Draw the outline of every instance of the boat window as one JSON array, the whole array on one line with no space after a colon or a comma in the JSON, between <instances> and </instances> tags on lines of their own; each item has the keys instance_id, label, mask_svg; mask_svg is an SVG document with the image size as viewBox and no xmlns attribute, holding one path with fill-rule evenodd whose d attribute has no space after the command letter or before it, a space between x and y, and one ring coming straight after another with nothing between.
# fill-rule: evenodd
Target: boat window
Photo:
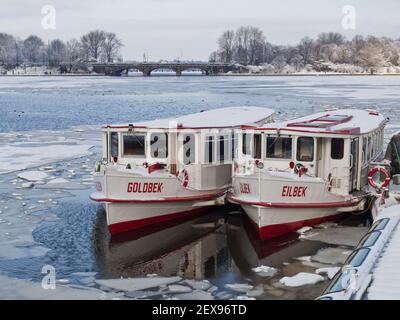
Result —
<instances>
[{"instance_id":1,"label":"boat window","mask_svg":"<svg viewBox=\"0 0 400 320\"><path fill-rule=\"evenodd\" d=\"M266 138L266 158L287 159L292 159L292 138L288 137L272 137L270 136Z\"/></svg>"},{"instance_id":2,"label":"boat window","mask_svg":"<svg viewBox=\"0 0 400 320\"><path fill-rule=\"evenodd\" d=\"M229 140L228 136L219 136L218 139L218 160L222 163L224 163L224 161L229 160L229 154L228 156L229 150Z\"/></svg>"},{"instance_id":3,"label":"boat window","mask_svg":"<svg viewBox=\"0 0 400 320\"><path fill-rule=\"evenodd\" d=\"M253 145L253 158L256 159L261 159L261 153L262 155L261 148L261 134L254 134Z\"/></svg>"},{"instance_id":4,"label":"boat window","mask_svg":"<svg viewBox=\"0 0 400 320\"><path fill-rule=\"evenodd\" d=\"M370 229L370 231L378 231L383 230L386 226L388 224L389 220L388 218L384 218L384 219L379 220L374 223Z\"/></svg>"},{"instance_id":5,"label":"boat window","mask_svg":"<svg viewBox=\"0 0 400 320\"><path fill-rule=\"evenodd\" d=\"M111 144L110 149L110 153L111 157L118 157L119 150L118 145L119 138L118 137L118 133L116 132L111 132L110 135L110 140Z\"/></svg>"},{"instance_id":6,"label":"boat window","mask_svg":"<svg viewBox=\"0 0 400 320\"><path fill-rule=\"evenodd\" d=\"M367 155L367 139L365 136L363 139L363 145L362 149L363 151L362 155L363 157L363 161L361 161L365 164L367 161L368 156Z\"/></svg>"},{"instance_id":7,"label":"boat window","mask_svg":"<svg viewBox=\"0 0 400 320\"><path fill-rule=\"evenodd\" d=\"M168 135L165 133L152 133L150 137L150 147L151 157L156 158L167 158L168 156Z\"/></svg>"},{"instance_id":8,"label":"boat window","mask_svg":"<svg viewBox=\"0 0 400 320\"><path fill-rule=\"evenodd\" d=\"M213 163L214 161L214 137L212 136L208 136L206 137L205 148L205 163Z\"/></svg>"},{"instance_id":9,"label":"boat window","mask_svg":"<svg viewBox=\"0 0 400 320\"><path fill-rule=\"evenodd\" d=\"M344 271L336 274L331 283L325 291L324 294L339 292L343 291L347 289L351 283L352 278L351 273L352 275L351 271Z\"/></svg>"},{"instance_id":10,"label":"boat window","mask_svg":"<svg viewBox=\"0 0 400 320\"><path fill-rule=\"evenodd\" d=\"M360 248L353 252L346 261L346 264L354 267L358 267L364 262L370 251L370 249L368 248Z\"/></svg>"},{"instance_id":11,"label":"boat window","mask_svg":"<svg viewBox=\"0 0 400 320\"><path fill-rule=\"evenodd\" d=\"M183 139L183 161L185 165L192 164L195 162L195 136L192 134L184 134Z\"/></svg>"},{"instance_id":12,"label":"boat window","mask_svg":"<svg viewBox=\"0 0 400 320\"><path fill-rule=\"evenodd\" d=\"M370 135L368 138L368 148L367 152L368 156L367 155L367 160L370 160L372 157L372 141Z\"/></svg>"},{"instance_id":13,"label":"boat window","mask_svg":"<svg viewBox=\"0 0 400 320\"><path fill-rule=\"evenodd\" d=\"M310 137L301 137L297 139L297 160L300 161L306 161L310 162L314 160L314 138Z\"/></svg>"},{"instance_id":14,"label":"boat window","mask_svg":"<svg viewBox=\"0 0 400 320\"><path fill-rule=\"evenodd\" d=\"M145 156L145 135L143 134L131 134L129 135L124 135L123 138L123 153L124 155L133 156Z\"/></svg>"},{"instance_id":15,"label":"boat window","mask_svg":"<svg viewBox=\"0 0 400 320\"><path fill-rule=\"evenodd\" d=\"M366 234L360 241L358 246L361 247L369 247L374 245L378 239L380 237L381 233L380 231L373 231L371 232Z\"/></svg>"},{"instance_id":16,"label":"boat window","mask_svg":"<svg viewBox=\"0 0 400 320\"><path fill-rule=\"evenodd\" d=\"M332 140L331 138L331 158L335 160L339 160L343 159L344 153L344 139L337 138L333 138Z\"/></svg>"},{"instance_id":17,"label":"boat window","mask_svg":"<svg viewBox=\"0 0 400 320\"><path fill-rule=\"evenodd\" d=\"M254 135L247 133L243 133L242 136L242 153L245 155L251 155L251 146L252 136Z\"/></svg>"},{"instance_id":18,"label":"boat window","mask_svg":"<svg viewBox=\"0 0 400 320\"><path fill-rule=\"evenodd\" d=\"M236 133L232 133L232 141L231 148L232 146L231 153L231 159L233 160L237 158L238 156L237 152L238 152L237 148L238 134Z\"/></svg>"}]
</instances>

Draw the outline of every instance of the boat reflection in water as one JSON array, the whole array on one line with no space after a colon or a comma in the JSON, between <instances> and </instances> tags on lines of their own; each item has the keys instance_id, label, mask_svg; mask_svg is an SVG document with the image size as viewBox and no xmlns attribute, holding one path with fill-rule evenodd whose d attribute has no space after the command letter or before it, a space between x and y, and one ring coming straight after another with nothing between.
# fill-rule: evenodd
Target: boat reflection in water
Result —
<instances>
[{"instance_id":1,"label":"boat reflection in water","mask_svg":"<svg viewBox=\"0 0 400 320\"><path fill-rule=\"evenodd\" d=\"M298 234L294 233L266 241L262 241L246 215L238 211L234 211L230 208L231 212L223 208L189 220L184 220L160 227L154 227L118 235L110 238L103 211L97 224L97 259L100 278L143 277L152 274L163 276L178 276L191 279L209 279L221 290L226 290L225 285L229 283L240 283L249 282L254 286L263 286L263 295L258 297L266 299L275 298L316 298L322 291L321 284L313 288L309 286L305 287L306 293L301 290L279 287L279 297L270 295L270 290L277 291L273 284L279 283L281 277L302 271L308 267L293 258L313 255L324 245L320 242L308 241L299 241ZM278 269L278 273L272 277L265 277L251 270L260 265L269 266Z\"/></svg>"},{"instance_id":2,"label":"boat reflection in water","mask_svg":"<svg viewBox=\"0 0 400 320\"><path fill-rule=\"evenodd\" d=\"M258 234L248 217L242 215L240 216L230 216L227 221L227 243L230 249L230 253L236 265L244 276L249 277L255 280L259 277L252 269L261 265L272 267L279 269L286 263L290 262L293 258L312 255L322 247L322 243L314 241L299 241L297 233L290 233L283 236L263 241Z\"/></svg>"},{"instance_id":3,"label":"boat reflection in water","mask_svg":"<svg viewBox=\"0 0 400 320\"><path fill-rule=\"evenodd\" d=\"M162 226L154 226L131 232L110 237L107 227L104 210L103 211L97 223L97 258L99 265L100 273L103 278L136 277L141 277L151 274L157 274L163 276L172 276L176 275L186 278L201 279L215 277L217 273L229 271L230 267L229 253L226 244L226 226L225 222L226 216L226 211L222 210L211 211L207 214L195 218L179 220Z\"/></svg>"}]
</instances>

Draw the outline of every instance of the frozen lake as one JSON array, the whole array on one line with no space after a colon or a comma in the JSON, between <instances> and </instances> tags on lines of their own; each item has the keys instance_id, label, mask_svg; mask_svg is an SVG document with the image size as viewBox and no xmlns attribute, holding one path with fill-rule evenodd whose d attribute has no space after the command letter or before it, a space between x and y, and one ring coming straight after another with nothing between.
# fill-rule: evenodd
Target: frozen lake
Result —
<instances>
[{"instance_id":1,"label":"frozen lake","mask_svg":"<svg viewBox=\"0 0 400 320\"><path fill-rule=\"evenodd\" d=\"M329 277L344 260L365 230L363 217L351 218L338 225L324 225L307 232L303 235L293 234L278 240L261 242L240 213L227 211L212 212L203 217L178 223L163 229L150 229L130 234L123 238L110 240L107 232L102 209L87 198L92 191L91 171L99 155L99 125L116 122L128 122L190 113L213 108L237 105L249 105L270 107L280 112L279 118L289 118L323 110L325 106L375 108L390 117L386 138L400 129L400 113L397 108L400 97L400 76L360 76L238 77L210 77L188 76L184 77L118 78L96 77L2 77L0 84L0 108L3 118L0 124L0 298L44 298L48 297L115 298L197 298L311 299L317 297L328 283ZM55 268L58 289L51 293L41 288L42 269L46 264ZM122 277L135 279L120 281L114 280Z\"/></svg>"}]
</instances>

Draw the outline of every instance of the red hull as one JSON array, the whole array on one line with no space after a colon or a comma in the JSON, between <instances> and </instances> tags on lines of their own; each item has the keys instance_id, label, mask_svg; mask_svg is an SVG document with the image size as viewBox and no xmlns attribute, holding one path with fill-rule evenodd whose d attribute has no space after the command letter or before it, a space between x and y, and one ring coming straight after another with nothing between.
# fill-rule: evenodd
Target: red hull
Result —
<instances>
[{"instance_id":1,"label":"red hull","mask_svg":"<svg viewBox=\"0 0 400 320\"><path fill-rule=\"evenodd\" d=\"M121 234L122 233L147 227L151 225L159 225L163 223L194 216L202 213L210 209L213 206L208 206L204 207L196 208L192 210L173 213L165 215L147 218L138 220L128 221L120 223L112 224L108 226L111 235Z\"/></svg>"},{"instance_id":2,"label":"red hull","mask_svg":"<svg viewBox=\"0 0 400 320\"><path fill-rule=\"evenodd\" d=\"M272 225L263 227L259 227L255 222L250 219L252 222L254 227L256 228L261 239L269 239L281 236L298 230L303 227L317 225L324 222L331 221L335 221L339 220L344 217L347 213L341 213L339 214L333 215L325 217L299 221L281 224Z\"/></svg>"}]
</instances>

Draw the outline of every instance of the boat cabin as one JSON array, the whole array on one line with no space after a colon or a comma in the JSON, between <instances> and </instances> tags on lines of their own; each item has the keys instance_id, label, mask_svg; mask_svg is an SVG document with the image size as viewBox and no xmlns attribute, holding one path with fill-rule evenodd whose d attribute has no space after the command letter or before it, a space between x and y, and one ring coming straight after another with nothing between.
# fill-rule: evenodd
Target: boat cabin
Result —
<instances>
[{"instance_id":1,"label":"boat cabin","mask_svg":"<svg viewBox=\"0 0 400 320\"><path fill-rule=\"evenodd\" d=\"M358 190L362 190L368 183L369 164L379 159L383 152L384 138L384 129L387 119L376 111L364 110L343 109L323 112L293 120L272 123L260 128L252 129L242 128L238 143L239 151L237 174L252 174L257 166L261 171L270 170L289 172L297 172L302 170L306 175L330 181L333 193L345 195Z\"/></svg>"},{"instance_id":2,"label":"boat cabin","mask_svg":"<svg viewBox=\"0 0 400 320\"><path fill-rule=\"evenodd\" d=\"M230 185L232 161L237 140L234 130L242 125L248 125L255 126L262 125L273 120L274 110L258 107L230 107L201 112L176 118L140 122L124 125L110 125L103 127L103 162L111 165L125 172L131 172L137 174L161 174L178 175L184 170L186 175L190 175L190 182L188 187L204 190L221 188Z\"/></svg>"}]
</instances>

